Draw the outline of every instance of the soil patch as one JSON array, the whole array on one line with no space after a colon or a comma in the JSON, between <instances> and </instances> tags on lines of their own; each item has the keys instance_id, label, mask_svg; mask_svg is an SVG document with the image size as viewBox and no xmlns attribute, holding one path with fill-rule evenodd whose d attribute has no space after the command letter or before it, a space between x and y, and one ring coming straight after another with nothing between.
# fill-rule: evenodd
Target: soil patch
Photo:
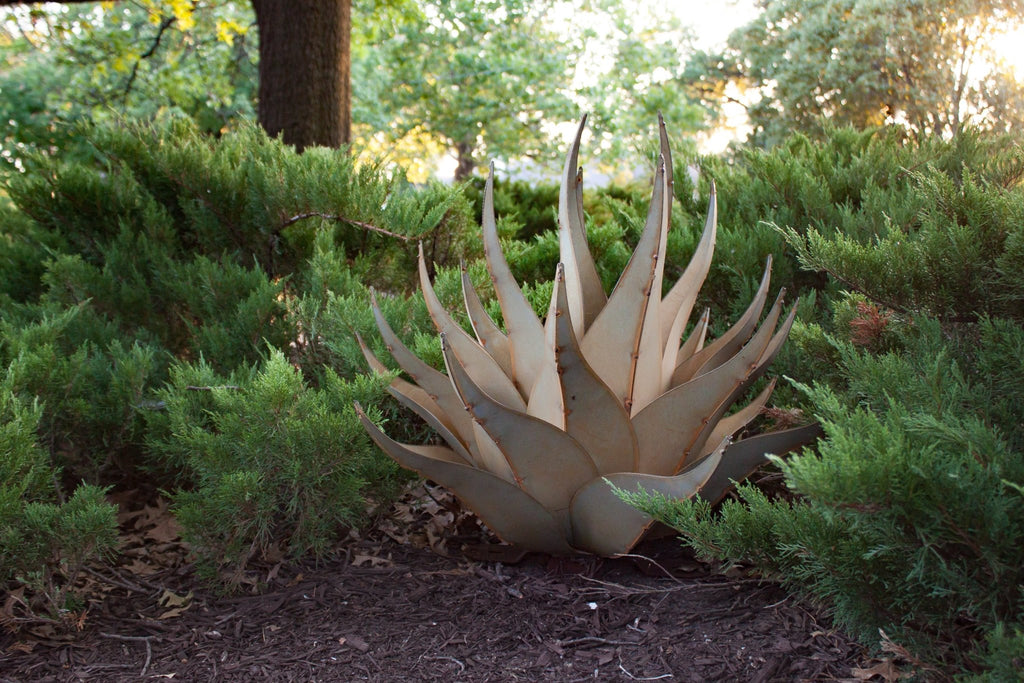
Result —
<instances>
[{"instance_id":1,"label":"soil patch","mask_svg":"<svg viewBox=\"0 0 1024 683\"><path fill-rule=\"evenodd\" d=\"M396 542L392 530L350 541L342 557L314 566L281 564L261 569L246 595L223 597L202 588L185 558L150 573L140 572L130 555L119 568L102 570L107 590L92 599L82 630L63 639L43 633L0 634L0 681L133 681L157 679L192 681L633 681L816 681L846 679L867 660L861 646L829 627L828 620L771 584L710 573L672 538L648 542L636 552L649 558L558 560L532 554L513 564L438 555L447 546L431 541L431 531L414 535L427 543Z\"/></svg>"}]
</instances>

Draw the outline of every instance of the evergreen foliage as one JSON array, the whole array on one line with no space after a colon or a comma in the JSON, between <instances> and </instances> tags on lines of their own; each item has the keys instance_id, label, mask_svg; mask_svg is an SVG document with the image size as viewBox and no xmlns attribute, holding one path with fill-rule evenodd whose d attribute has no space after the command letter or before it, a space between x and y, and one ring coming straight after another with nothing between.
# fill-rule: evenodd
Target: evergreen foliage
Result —
<instances>
[{"instance_id":1,"label":"evergreen foliage","mask_svg":"<svg viewBox=\"0 0 1024 683\"><path fill-rule=\"evenodd\" d=\"M796 136L778 150L747 152L720 176L720 192L744 176L741 212L761 215L782 243L790 264L815 271L794 278L803 287L816 286L827 309L793 327L792 350L782 356L804 408L821 421L827 435L815 449L777 463L793 496L773 498L749 484L716 512L701 502L670 501L638 492L622 492L629 500L679 530L704 557L748 566L828 605L842 626L876 644L880 628L921 658L951 672L976 669L995 680L1023 655L1017 633L1024 622L1024 444L1023 413L1024 327L1015 283L1024 264L1016 247L1022 207L1020 147L1011 140L968 133L955 140L908 143L897 135L837 130L822 147Z\"/></svg>"},{"instance_id":2,"label":"evergreen foliage","mask_svg":"<svg viewBox=\"0 0 1024 683\"><path fill-rule=\"evenodd\" d=\"M4 489L6 538L31 533L46 546L13 553L0 581L17 580L46 596L74 588L67 569L57 578L54 567L98 555L45 530L69 528L63 514L92 515L98 540L100 513L108 514L103 487L141 485L176 491L176 509L206 566L240 572L251 557L323 552L345 527L365 519L368 495L384 501L394 490L394 467L370 448L361 431L348 437L353 396L399 419L400 431L414 439L426 439L423 424L405 417L374 381L355 379L366 367L353 335L358 331L372 343L368 283L390 293L385 306L404 336L415 337L428 328L424 306L406 295L415 278L415 242L421 240L440 269L475 254L466 235L472 222L468 203L458 191L438 185L415 188L393 169L356 162L342 151L312 150L300 155L248 125L218 139L206 138L188 121L172 121L79 129L88 156L40 154L27 163L33 171L6 176L0 240L0 364L4 385L17 405L37 405L28 431L37 435L31 467L12 455L3 461L31 492L44 480L47 496L14 505L22 489ZM287 391L296 413L278 425L268 417L273 397ZM267 425L268 434L249 433L246 422L230 422L223 412L236 409ZM246 517L245 487L260 499L258 522ZM221 435L246 433L231 450ZM208 525L213 504L220 506L219 525ZM207 387L238 386L223 397Z\"/></svg>"},{"instance_id":3,"label":"evergreen foliage","mask_svg":"<svg viewBox=\"0 0 1024 683\"><path fill-rule=\"evenodd\" d=\"M8 376L0 385L0 547L5 549L0 555L0 584L17 585L31 592L21 600L31 610L58 620L69 616L69 612L83 607L76 597L75 582L85 563L110 554L116 546L116 508L105 501L103 489L87 485L79 486L68 500L57 502L58 491L55 486L59 471L53 469L45 451L36 441L36 430L42 413L38 404L27 404L15 396Z\"/></svg>"},{"instance_id":4,"label":"evergreen foliage","mask_svg":"<svg viewBox=\"0 0 1024 683\"><path fill-rule=\"evenodd\" d=\"M274 559L284 553L296 558L308 554L322 556L347 528L366 518L368 495L389 495L398 480L396 467L380 458L358 422L352 406L353 400L371 404L381 400L384 379L366 374L347 382L328 369L321 389L311 389L281 352L274 352L243 387L221 382L199 387L183 384L197 374L210 381L209 367L179 367L174 382L164 389L175 450L191 471L198 486L174 495L174 510L185 528L185 538L199 555L208 571L223 567L239 573L250 559ZM210 393L206 417L196 420L196 402L181 395L199 390Z\"/></svg>"},{"instance_id":5,"label":"evergreen foliage","mask_svg":"<svg viewBox=\"0 0 1024 683\"><path fill-rule=\"evenodd\" d=\"M82 130L94 151L92 163L50 161L37 156L36 163L50 165L38 173L11 175L6 188L17 207L43 228L67 238L71 252L98 266L106 257L101 248L118 238L139 240L135 250L157 249L179 259L184 254L232 258L245 267L256 263L272 277L293 272L310 253L313 238L324 221L349 227L338 234L339 242L373 263L375 271L388 263L381 258L393 240L422 240L433 247L439 261L461 246L459 232L468 226L459 194L435 184L423 191L413 191L398 171L371 164L358 166L344 150L315 149L301 155L277 141L270 140L253 124L242 125L237 132L217 139L202 136L190 121L175 119L163 124L130 123ZM377 233L377 229L395 233L398 237Z\"/></svg>"},{"instance_id":6,"label":"evergreen foliage","mask_svg":"<svg viewBox=\"0 0 1024 683\"><path fill-rule=\"evenodd\" d=\"M140 425L136 409L158 372L155 348L138 342L127 348L108 326L97 325L98 331L82 334L83 307L70 307L56 313L53 307L39 307L35 319L15 321L4 315L0 316L0 361L5 367L5 385L19 397L29 397L42 403L38 432L52 459L62 465L73 480L84 479L93 483L103 483L112 470L122 470L140 441Z\"/></svg>"},{"instance_id":7,"label":"evergreen foliage","mask_svg":"<svg viewBox=\"0 0 1024 683\"><path fill-rule=\"evenodd\" d=\"M110 551L115 519L103 488L145 482L173 492L175 509L209 576L230 582L256 560L321 554L395 489L396 472L366 441L349 408L356 397L402 441L425 443L430 431L367 378L355 333L386 360L369 308L369 285L394 330L419 357L443 368L437 337L415 288L415 242L422 241L438 295L449 310L461 310L460 259L492 314L498 311L477 247L474 188L414 187L383 166L356 166L349 155L314 149L300 156L248 126L213 141L189 124L175 122L82 129L74 157L41 155L4 181L10 200L0 207L0 431L0 522L4 549L0 580L34 593L33 610L55 616L73 608L76 567ZM799 408L823 421L828 436L816 449L779 464L794 495L776 499L749 485L718 511L666 501L645 502L708 556L752 566L830 604L841 623L875 643L879 627L926 659L951 669L968 664L996 681L1021 656L1024 451L1024 320L1023 157L1013 139L966 132L952 140L910 139L898 130L829 129L820 143L796 134L774 150L748 150L726 159L703 158L697 189L687 181L687 159L679 159L665 280L681 273L700 234L711 178L719 196L718 256L697 305L711 307L711 337L737 318L734 302L750 299L768 254L773 254L773 279L803 297L790 342L775 362L794 382L774 393L776 405ZM496 196L504 252L535 309L546 312L557 253L554 190L500 181ZM631 186L586 190L588 240L607 290L626 263L647 213L646 192Z\"/></svg>"}]
</instances>

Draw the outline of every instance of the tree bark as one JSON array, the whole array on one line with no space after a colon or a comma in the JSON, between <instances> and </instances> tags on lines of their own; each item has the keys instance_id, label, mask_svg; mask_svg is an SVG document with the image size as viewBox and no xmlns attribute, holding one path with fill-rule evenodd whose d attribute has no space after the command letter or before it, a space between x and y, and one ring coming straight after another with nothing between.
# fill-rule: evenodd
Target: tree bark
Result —
<instances>
[{"instance_id":1,"label":"tree bark","mask_svg":"<svg viewBox=\"0 0 1024 683\"><path fill-rule=\"evenodd\" d=\"M300 151L309 146L339 147L350 142L351 128L350 70L351 0L251 0L255 11L259 36L259 68L258 115L261 126L271 135L281 134L285 143L293 145Z\"/></svg>"},{"instance_id":2,"label":"tree bark","mask_svg":"<svg viewBox=\"0 0 1024 683\"><path fill-rule=\"evenodd\" d=\"M458 183L466 180L471 177L476 168L476 163L472 155L472 146L464 142L456 142L455 147L457 158L457 166L454 172L454 181Z\"/></svg>"},{"instance_id":3,"label":"tree bark","mask_svg":"<svg viewBox=\"0 0 1024 683\"><path fill-rule=\"evenodd\" d=\"M260 125L271 135L281 134L285 142L301 150L309 146L339 147L351 141L351 92L350 88L351 0L251 0L256 14L259 37L259 68L258 113ZM44 0L0 0L0 6L39 4ZM57 0L66 5L90 0Z\"/></svg>"}]
</instances>

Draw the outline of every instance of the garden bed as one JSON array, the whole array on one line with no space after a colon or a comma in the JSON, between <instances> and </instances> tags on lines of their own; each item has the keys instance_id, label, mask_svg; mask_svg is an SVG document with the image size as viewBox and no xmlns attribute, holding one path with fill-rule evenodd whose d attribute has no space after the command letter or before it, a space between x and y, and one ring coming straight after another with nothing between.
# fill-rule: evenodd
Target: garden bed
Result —
<instances>
[{"instance_id":1,"label":"garden bed","mask_svg":"<svg viewBox=\"0 0 1024 683\"><path fill-rule=\"evenodd\" d=\"M364 535L353 534L333 560L318 564L253 567L241 578L238 594L226 596L203 590L160 502L122 514L123 563L116 568L95 568L93 596L80 632L63 634L43 626L1 636L0 680L129 681L163 678L224 681L403 680L485 681L538 680L805 681L847 679L866 659L862 647L829 627L829 620L772 585L747 578L714 574L671 538L646 542L633 558L560 560L530 554L512 564L472 559L452 549L467 539L450 536L472 524L458 513L446 536L434 534L448 510L406 498ZM470 545L470 556L484 548Z\"/></svg>"}]
</instances>

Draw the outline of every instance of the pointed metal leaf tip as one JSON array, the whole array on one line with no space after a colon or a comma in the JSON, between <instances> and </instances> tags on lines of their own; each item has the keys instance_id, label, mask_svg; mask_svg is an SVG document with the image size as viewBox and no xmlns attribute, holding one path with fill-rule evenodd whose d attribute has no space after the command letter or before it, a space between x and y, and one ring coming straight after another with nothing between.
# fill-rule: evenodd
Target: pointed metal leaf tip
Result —
<instances>
[{"instance_id":1,"label":"pointed metal leaf tip","mask_svg":"<svg viewBox=\"0 0 1024 683\"><path fill-rule=\"evenodd\" d=\"M661 323L660 333L664 352L661 370L662 392L677 383L674 376L678 360L678 350L682 335L701 287L710 269L714 251L717 233L717 203L713 193L710 198L704 228L699 242L684 272L662 300Z\"/></svg>"},{"instance_id":2,"label":"pointed metal leaf tip","mask_svg":"<svg viewBox=\"0 0 1024 683\"><path fill-rule=\"evenodd\" d=\"M652 271L647 287L639 338L634 345L635 362L633 368L632 391L629 402L631 415L635 414L664 391L661 368L663 353L660 330L661 306L661 296L672 196L668 181L670 175L669 150L663 148L661 182L663 186L661 196L662 204L655 250L652 254Z\"/></svg>"},{"instance_id":3,"label":"pointed metal leaf tip","mask_svg":"<svg viewBox=\"0 0 1024 683\"><path fill-rule=\"evenodd\" d=\"M508 334L513 374L511 378L523 398L529 396L544 361L544 332L540 322L516 281L501 250L500 240L498 236L494 209L492 173L485 186L483 207L482 228L485 261L490 274Z\"/></svg>"},{"instance_id":4,"label":"pointed metal leaf tip","mask_svg":"<svg viewBox=\"0 0 1024 683\"><path fill-rule=\"evenodd\" d=\"M359 332L355 332L354 335L364 357L373 372L381 375L386 374L388 370L371 351L363 339Z\"/></svg>"},{"instance_id":5,"label":"pointed metal leaf tip","mask_svg":"<svg viewBox=\"0 0 1024 683\"><path fill-rule=\"evenodd\" d=\"M674 172L671 152L667 129L664 119L660 113L658 114L659 130L659 141L661 153L665 160L666 168L666 183L671 188L674 183L673 174ZM669 196L669 202L671 205L671 193Z\"/></svg>"},{"instance_id":6,"label":"pointed metal leaf tip","mask_svg":"<svg viewBox=\"0 0 1024 683\"><path fill-rule=\"evenodd\" d=\"M609 386L626 406L632 404L633 383L637 357L637 345L640 340L657 261L664 209L664 169L660 167L656 175L646 222L635 250L606 304L581 341L583 356L605 384Z\"/></svg>"},{"instance_id":7,"label":"pointed metal leaf tip","mask_svg":"<svg viewBox=\"0 0 1024 683\"><path fill-rule=\"evenodd\" d=\"M576 334L580 337L598 314L606 299L603 288L587 242L582 206L582 192L580 183L579 149L587 117L582 117L566 158L559 189L558 218L558 230L560 259L565 268L566 285L570 309Z\"/></svg>"}]
</instances>

